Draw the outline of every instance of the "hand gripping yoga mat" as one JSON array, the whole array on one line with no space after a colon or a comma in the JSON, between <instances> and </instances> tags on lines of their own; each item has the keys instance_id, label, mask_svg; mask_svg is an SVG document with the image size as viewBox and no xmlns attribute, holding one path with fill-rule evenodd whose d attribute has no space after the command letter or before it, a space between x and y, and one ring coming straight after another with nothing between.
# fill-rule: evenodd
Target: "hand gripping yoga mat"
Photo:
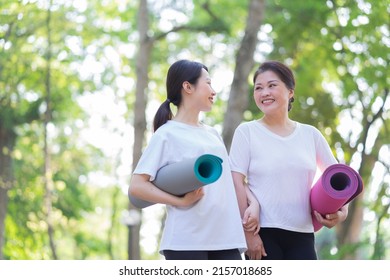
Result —
<instances>
[{"instance_id":1,"label":"hand gripping yoga mat","mask_svg":"<svg viewBox=\"0 0 390 280\"><path fill-rule=\"evenodd\" d=\"M312 211L312 219L315 232L322 228L322 224L319 223L315 217L313 211L315 210L322 215L336 212L344 205L348 203L363 191L363 183L360 175L355 170L348 166L343 164L335 164L328 167L313 186L310 193L310 200Z\"/></svg>"},{"instance_id":2,"label":"hand gripping yoga mat","mask_svg":"<svg viewBox=\"0 0 390 280\"><path fill-rule=\"evenodd\" d=\"M156 175L155 180L151 182L159 188L164 191L177 196L181 196L189 192L197 189L205 185L213 183L218 180L222 173L222 159L214 155L208 154L204 154L204 155L197 157L186 159L182 161L167 165L159 169ZM154 203L146 201L130 196L130 200L133 205L138 208L144 208L154 204Z\"/></svg>"}]
</instances>

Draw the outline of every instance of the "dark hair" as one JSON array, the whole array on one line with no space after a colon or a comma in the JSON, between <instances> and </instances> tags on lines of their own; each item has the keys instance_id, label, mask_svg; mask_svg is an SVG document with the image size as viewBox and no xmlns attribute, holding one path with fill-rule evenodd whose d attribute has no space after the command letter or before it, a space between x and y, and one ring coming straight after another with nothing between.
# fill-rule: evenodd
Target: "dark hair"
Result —
<instances>
[{"instance_id":1,"label":"dark hair","mask_svg":"<svg viewBox=\"0 0 390 280\"><path fill-rule=\"evenodd\" d=\"M263 63L262 63L256 71L253 78L253 82L254 84L258 75L267 71L271 71L277 75L286 86L288 89L293 90L295 89L295 79L293 73L289 67L282 63L277 61L267 61ZM292 107L292 102L294 102L294 97L293 97L289 99L288 111L290 111Z\"/></svg>"},{"instance_id":2,"label":"dark hair","mask_svg":"<svg viewBox=\"0 0 390 280\"><path fill-rule=\"evenodd\" d=\"M166 82L167 98L160 106L155 115L153 123L153 127L154 131L155 131L173 117L173 114L170 108L170 103L172 103L176 106L180 105L182 99L181 96L181 92L183 83L187 81L191 84L195 85L201 75L202 69L209 70L206 66L201 63L193 61L185 60L179 60L172 64L169 69L167 75Z\"/></svg>"}]
</instances>

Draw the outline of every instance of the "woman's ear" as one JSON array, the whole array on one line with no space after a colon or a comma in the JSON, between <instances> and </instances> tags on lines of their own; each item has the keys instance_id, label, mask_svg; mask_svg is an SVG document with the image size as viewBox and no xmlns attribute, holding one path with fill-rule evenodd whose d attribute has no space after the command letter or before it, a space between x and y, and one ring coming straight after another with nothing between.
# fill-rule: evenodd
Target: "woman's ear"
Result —
<instances>
[{"instance_id":1,"label":"woman's ear","mask_svg":"<svg viewBox=\"0 0 390 280\"><path fill-rule=\"evenodd\" d=\"M289 89L289 99L294 97L294 90L293 89Z\"/></svg>"},{"instance_id":2,"label":"woman's ear","mask_svg":"<svg viewBox=\"0 0 390 280\"><path fill-rule=\"evenodd\" d=\"M187 93L191 93L192 91L192 86L188 81L184 81L186 82L183 82L182 86L185 92Z\"/></svg>"}]
</instances>

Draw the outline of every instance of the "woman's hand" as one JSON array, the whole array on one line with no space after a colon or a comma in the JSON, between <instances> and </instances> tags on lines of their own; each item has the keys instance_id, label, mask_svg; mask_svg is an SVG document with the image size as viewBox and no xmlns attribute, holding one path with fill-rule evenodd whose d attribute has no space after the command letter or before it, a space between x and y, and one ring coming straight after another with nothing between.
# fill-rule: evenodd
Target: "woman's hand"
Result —
<instances>
[{"instance_id":1,"label":"woman's hand","mask_svg":"<svg viewBox=\"0 0 390 280\"><path fill-rule=\"evenodd\" d=\"M250 260L260 260L264 257L267 256L263 243L259 235L258 234L254 235L247 233L244 235L246 236L247 246L248 248L245 254Z\"/></svg>"},{"instance_id":2,"label":"woman's hand","mask_svg":"<svg viewBox=\"0 0 390 280\"><path fill-rule=\"evenodd\" d=\"M325 217L324 218L321 214L316 211L314 211L314 214L317 220L324 226L331 228L338 224L339 223L345 221L348 215L348 205L344 205L341 209L334 213L330 213L325 215Z\"/></svg>"},{"instance_id":3,"label":"woman's hand","mask_svg":"<svg viewBox=\"0 0 390 280\"><path fill-rule=\"evenodd\" d=\"M256 198L247 185L244 182L245 191L247 199L247 205L248 205L244 212L242 221L244 230L248 232L253 232L253 235L257 235L260 229L260 224L259 220L260 214L260 205Z\"/></svg>"},{"instance_id":4,"label":"woman's hand","mask_svg":"<svg viewBox=\"0 0 390 280\"><path fill-rule=\"evenodd\" d=\"M176 206L186 207L189 206L193 204L199 200L204 196L204 191L202 187L195 190L185 194L184 196L180 198L179 203L180 204Z\"/></svg>"},{"instance_id":5,"label":"woman's hand","mask_svg":"<svg viewBox=\"0 0 390 280\"><path fill-rule=\"evenodd\" d=\"M243 219L242 221L244 229L244 230L249 232L253 232L253 235L257 235L260 229L259 218L259 205L256 201L256 203L251 203L247 208L244 213Z\"/></svg>"}]
</instances>

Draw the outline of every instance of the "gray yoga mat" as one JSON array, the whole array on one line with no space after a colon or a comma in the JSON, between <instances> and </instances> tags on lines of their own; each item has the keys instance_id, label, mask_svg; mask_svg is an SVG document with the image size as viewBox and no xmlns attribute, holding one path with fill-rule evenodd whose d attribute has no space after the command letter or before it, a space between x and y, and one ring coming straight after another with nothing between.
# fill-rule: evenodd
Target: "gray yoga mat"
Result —
<instances>
[{"instance_id":1,"label":"gray yoga mat","mask_svg":"<svg viewBox=\"0 0 390 280\"><path fill-rule=\"evenodd\" d=\"M164 191L177 196L181 196L187 193L205 185L210 184L218 180L222 173L222 159L214 155L209 154L205 154L201 156L187 159L171 164L164 166L158 170L155 180L151 182L159 188ZM144 208L152 205L156 203L145 201L129 195L130 202L137 208Z\"/></svg>"}]
</instances>

